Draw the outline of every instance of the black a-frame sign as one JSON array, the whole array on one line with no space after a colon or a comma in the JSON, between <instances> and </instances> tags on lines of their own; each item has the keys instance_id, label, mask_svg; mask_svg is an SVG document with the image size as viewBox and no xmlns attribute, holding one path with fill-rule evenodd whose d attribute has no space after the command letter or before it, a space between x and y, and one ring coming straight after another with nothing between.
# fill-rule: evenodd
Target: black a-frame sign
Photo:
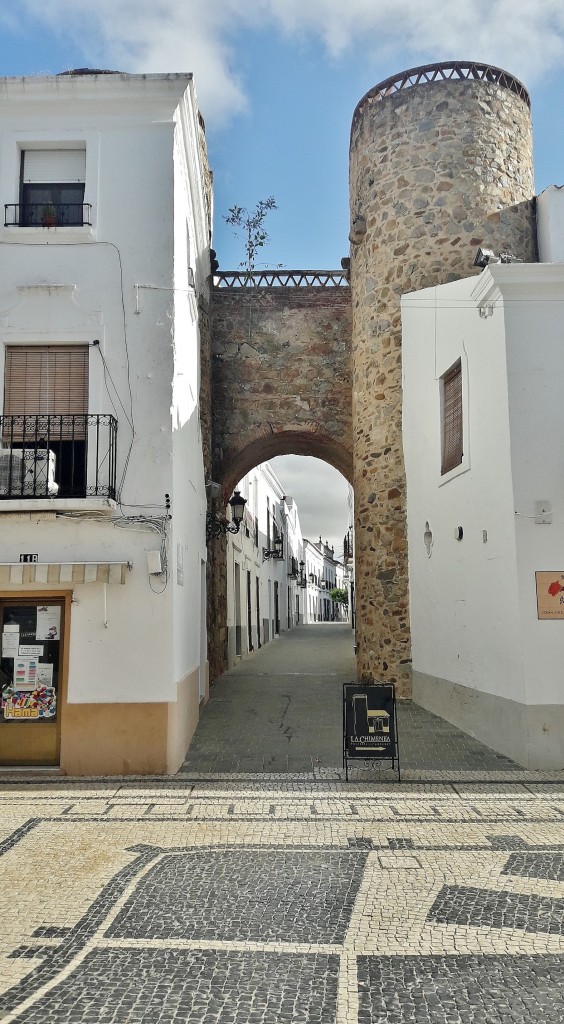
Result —
<instances>
[{"instance_id":1,"label":"black a-frame sign","mask_svg":"<svg viewBox=\"0 0 564 1024\"><path fill-rule=\"evenodd\" d=\"M343 762L348 782L348 761L391 761L391 768L398 771L398 781L401 780L395 689L394 684L388 684L372 682L350 682L343 685Z\"/></svg>"}]
</instances>

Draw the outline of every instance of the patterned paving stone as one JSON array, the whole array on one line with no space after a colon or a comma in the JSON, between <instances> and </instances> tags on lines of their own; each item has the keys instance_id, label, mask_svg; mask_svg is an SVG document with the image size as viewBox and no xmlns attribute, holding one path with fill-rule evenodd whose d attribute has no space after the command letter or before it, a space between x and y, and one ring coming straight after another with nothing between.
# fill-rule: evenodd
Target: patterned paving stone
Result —
<instances>
[{"instance_id":1,"label":"patterned paving stone","mask_svg":"<svg viewBox=\"0 0 564 1024\"><path fill-rule=\"evenodd\" d=\"M122 780L85 786L66 779L44 785L3 785L0 806L0 1021L4 1024L286 1024L549 1024L564 1023L564 818L561 786L440 784L400 784L261 778L182 781L176 779Z\"/></svg>"},{"instance_id":2,"label":"patterned paving stone","mask_svg":"<svg viewBox=\"0 0 564 1024\"><path fill-rule=\"evenodd\" d=\"M561 1024L564 1019L564 958L560 956L488 957L484 956L434 957L360 957L358 963L359 1003L358 1024L479 1024L529 1024L542 1020L543 1024Z\"/></svg>"},{"instance_id":3,"label":"patterned paving stone","mask_svg":"<svg viewBox=\"0 0 564 1024\"><path fill-rule=\"evenodd\" d=\"M279 955L272 953L246 953L154 949L134 950L129 949L107 950L98 949L91 952L78 967L37 1005L17 1016L17 1024L118 1024L167 1024L178 1021L184 1024L304 1024L327 1024L335 1019L339 959L330 955Z\"/></svg>"},{"instance_id":4,"label":"patterned paving stone","mask_svg":"<svg viewBox=\"0 0 564 1024\"><path fill-rule=\"evenodd\" d=\"M429 911L427 920L456 925L468 925L472 927L518 928L528 932L564 933L564 899L552 899L526 894L521 894L459 886L444 886Z\"/></svg>"},{"instance_id":5,"label":"patterned paving stone","mask_svg":"<svg viewBox=\"0 0 564 1024\"><path fill-rule=\"evenodd\" d=\"M512 834L500 834L496 835L487 835L486 838L491 844L492 848L498 850L514 850L520 848L527 848L527 844L520 836Z\"/></svg>"},{"instance_id":6,"label":"patterned paving stone","mask_svg":"<svg viewBox=\"0 0 564 1024\"><path fill-rule=\"evenodd\" d=\"M530 852L528 853L514 853L508 860L503 870L502 874L515 875L533 878L542 878L560 881L564 881L564 852L555 853L547 852Z\"/></svg>"},{"instance_id":7,"label":"patterned paving stone","mask_svg":"<svg viewBox=\"0 0 564 1024\"><path fill-rule=\"evenodd\" d=\"M311 850L246 850L199 851L165 857L144 876L108 931L109 936L119 938L237 940L307 943L337 943L343 941L365 865L366 852L354 850Z\"/></svg>"}]
</instances>

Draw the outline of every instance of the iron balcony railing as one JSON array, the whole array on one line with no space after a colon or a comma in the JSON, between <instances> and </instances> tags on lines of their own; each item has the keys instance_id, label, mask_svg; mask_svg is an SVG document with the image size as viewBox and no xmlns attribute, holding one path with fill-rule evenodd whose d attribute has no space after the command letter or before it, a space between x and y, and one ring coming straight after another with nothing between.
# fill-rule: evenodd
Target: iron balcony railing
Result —
<instances>
[{"instance_id":1,"label":"iron balcony railing","mask_svg":"<svg viewBox=\"0 0 564 1024\"><path fill-rule=\"evenodd\" d=\"M117 420L111 414L81 414L77 415L20 415L0 417L0 499L61 498L116 497Z\"/></svg>"},{"instance_id":2,"label":"iron balcony railing","mask_svg":"<svg viewBox=\"0 0 564 1024\"><path fill-rule=\"evenodd\" d=\"M62 227L91 225L91 203L57 203L53 204L37 203L28 203L26 204L5 204L5 219L4 226L33 227Z\"/></svg>"},{"instance_id":3,"label":"iron balcony railing","mask_svg":"<svg viewBox=\"0 0 564 1024\"><path fill-rule=\"evenodd\" d=\"M300 575L299 570L298 561L295 556L291 556L288 560L288 576L293 579L298 579L299 575Z\"/></svg>"},{"instance_id":4,"label":"iron balcony railing","mask_svg":"<svg viewBox=\"0 0 564 1024\"><path fill-rule=\"evenodd\" d=\"M355 108L352 121L352 131L365 107L370 106L400 91L430 83L445 81L482 81L494 84L511 91L518 96L530 107L530 97L523 84L506 71L495 66L476 62L449 61L428 64L406 70L379 83L368 91Z\"/></svg>"},{"instance_id":5,"label":"iron balcony railing","mask_svg":"<svg viewBox=\"0 0 564 1024\"><path fill-rule=\"evenodd\" d=\"M348 272L344 270L317 270L312 271L300 270L265 270L252 272L244 271L218 271L213 273L213 288L218 289L277 287L289 287L296 288L301 287L336 288L349 286Z\"/></svg>"}]
</instances>

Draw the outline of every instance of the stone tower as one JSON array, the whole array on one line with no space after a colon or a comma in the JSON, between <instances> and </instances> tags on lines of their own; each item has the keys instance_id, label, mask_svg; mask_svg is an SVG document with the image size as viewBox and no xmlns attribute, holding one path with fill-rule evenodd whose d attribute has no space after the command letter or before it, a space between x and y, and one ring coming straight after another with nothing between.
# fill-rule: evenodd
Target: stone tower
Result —
<instances>
[{"instance_id":1,"label":"stone tower","mask_svg":"<svg viewBox=\"0 0 564 1024\"><path fill-rule=\"evenodd\" d=\"M410 646L405 498L406 494L401 434L402 400L400 295L480 272L472 266L479 246L512 254L528 263L536 261L532 136L528 93L520 83L506 72L482 64L458 63L426 65L385 81L368 92L355 109L351 133L350 164L354 486L355 495L358 674L396 683L399 695L410 696Z\"/></svg>"}]
</instances>

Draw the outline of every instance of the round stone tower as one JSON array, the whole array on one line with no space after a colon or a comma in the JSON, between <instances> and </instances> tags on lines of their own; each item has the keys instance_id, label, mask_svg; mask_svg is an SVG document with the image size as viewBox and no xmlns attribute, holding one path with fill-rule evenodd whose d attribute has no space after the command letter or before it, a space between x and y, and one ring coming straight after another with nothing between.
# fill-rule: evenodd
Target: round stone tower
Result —
<instances>
[{"instance_id":1,"label":"round stone tower","mask_svg":"<svg viewBox=\"0 0 564 1024\"><path fill-rule=\"evenodd\" d=\"M358 674L396 683L399 695L410 696L410 647L406 523L406 491L402 447L402 395L400 297L404 293L479 273L473 264L479 247L510 253L526 262L536 262L532 136L528 95L522 84L502 70L487 65L457 62L426 65L382 82L363 97L354 113L350 144L351 278L353 317L353 416Z\"/></svg>"}]
</instances>

